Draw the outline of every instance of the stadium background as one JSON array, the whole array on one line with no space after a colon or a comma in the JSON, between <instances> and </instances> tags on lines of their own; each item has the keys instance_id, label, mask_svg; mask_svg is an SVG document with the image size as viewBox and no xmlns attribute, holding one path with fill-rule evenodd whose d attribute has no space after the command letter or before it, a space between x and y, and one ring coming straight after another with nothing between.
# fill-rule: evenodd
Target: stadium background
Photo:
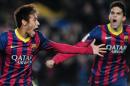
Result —
<instances>
[{"instance_id":1,"label":"stadium background","mask_svg":"<svg viewBox=\"0 0 130 86\"><path fill-rule=\"evenodd\" d=\"M36 6L39 11L39 19L40 25L39 30L42 32L50 39L57 42L63 42L65 43L74 44L79 41L94 27L99 24L103 24L108 22L109 5L113 0L0 0L0 32L8 31L8 30L16 28L13 18L13 13L17 7L21 6L22 5L32 3ZM90 68L93 61L94 56L78 55L74 58L68 60L63 63L60 64L55 66L56 67L52 69L48 69L45 65L45 61L55 55L55 51L54 53L53 51L49 52L42 51L38 54L39 58L33 65L33 79L36 86L90 86L87 82L90 71ZM127 7L127 19L126 24L130 24L130 0L123 0ZM130 55L126 55L129 57L127 61L129 61ZM129 81L130 83L130 78Z\"/></svg>"}]
</instances>

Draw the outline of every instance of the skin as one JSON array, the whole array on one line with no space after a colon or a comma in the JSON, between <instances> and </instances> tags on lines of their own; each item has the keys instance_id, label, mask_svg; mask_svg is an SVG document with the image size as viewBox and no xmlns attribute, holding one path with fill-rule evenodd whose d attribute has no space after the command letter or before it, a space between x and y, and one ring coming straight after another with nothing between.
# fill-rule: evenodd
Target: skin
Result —
<instances>
[{"instance_id":1,"label":"skin","mask_svg":"<svg viewBox=\"0 0 130 86\"><path fill-rule=\"evenodd\" d=\"M30 14L29 16L29 20L28 21L24 20L22 20L22 24L20 28L18 30L19 34L25 38L30 37L34 37L35 33L35 31L38 27L40 24L38 20L38 16L35 12L35 14Z\"/></svg>"},{"instance_id":2,"label":"skin","mask_svg":"<svg viewBox=\"0 0 130 86\"><path fill-rule=\"evenodd\" d=\"M123 15L123 12L121 8L117 7L113 7L110 11L109 17L111 29L112 27L113 31L117 31L124 28L121 27L123 27L123 23L126 19L126 16ZM55 63L53 60L49 60L46 62L46 66L49 68L53 68L53 67ZM92 48L95 50L98 50L98 47L97 49L94 47ZM99 56L101 56L100 54ZM92 42L92 44L93 44L93 43ZM98 54L99 54L99 53L98 52ZM102 56L103 58L103 55Z\"/></svg>"},{"instance_id":3,"label":"skin","mask_svg":"<svg viewBox=\"0 0 130 86\"><path fill-rule=\"evenodd\" d=\"M112 28L116 31L117 30L123 26L123 22L126 20L126 16L123 15L123 12L121 8L117 7L113 7L110 12L109 17L111 28Z\"/></svg>"},{"instance_id":4,"label":"skin","mask_svg":"<svg viewBox=\"0 0 130 86\"><path fill-rule=\"evenodd\" d=\"M35 14L30 14L29 17L30 17L28 21L24 20L24 19L21 21L22 23L21 27L18 29L18 33L24 38L30 37L34 37L35 33L35 31L38 27L38 25L40 25L39 21L38 20L38 16L35 12ZM105 53L106 52L106 48L101 48L106 44L96 45L98 46L94 45L95 41L95 39L91 44L91 45L93 49L93 53L98 55L102 57L104 56L100 53ZM47 62L48 66L50 66L50 68L52 68L54 64L54 62L55 61L51 60Z\"/></svg>"}]
</instances>

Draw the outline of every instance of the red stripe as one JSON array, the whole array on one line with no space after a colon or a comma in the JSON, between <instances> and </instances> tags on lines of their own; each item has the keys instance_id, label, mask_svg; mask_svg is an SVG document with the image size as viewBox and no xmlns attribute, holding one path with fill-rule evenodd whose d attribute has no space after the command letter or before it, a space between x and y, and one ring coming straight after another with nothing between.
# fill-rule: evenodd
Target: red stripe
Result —
<instances>
[{"instance_id":1,"label":"red stripe","mask_svg":"<svg viewBox=\"0 0 130 86\"><path fill-rule=\"evenodd\" d=\"M10 56L11 55L7 55L5 61L5 66L4 66L2 78L0 82L2 86L2 82L4 85L5 79L6 81L6 76L7 76L10 65ZM11 46L13 41L12 32L8 32L8 36L7 34L8 38L8 44L7 45L8 47L6 47L6 52L10 52L10 54L12 53L12 49L10 47Z\"/></svg>"},{"instance_id":2,"label":"red stripe","mask_svg":"<svg viewBox=\"0 0 130 86\"><path fill-rule=\"evenodd\" d=\"M120 76L124 76L125 69L126 69L125 66L126 66L126 60L123 61L123 63L120 62L123 65L121 67L122 70L120 71L121 72L121 75ZM125 35L123 34L120 35L120 39L122 40L120 41L120 45L124 46L125 44L124 44L124 37ZM118 57L121 60L121 56ZM119 67L118 69L120 69ZM123 58L122 58L123 59ZM120 67L120 66L119 66Z\"/></svg>"},{"instance_id":3,"label":"red stripe","mask_svg":"<svg viewBox=\"0 0 130 86\"><path fill-rule=\"evenodd\" d=\"M129 69L128 68L126 62L126 58L122 63L121 69L123 69L119 72L121 72L120 76L124 76L124 72L128 72ZM120 40L120 45L124 46L125 45L124 41L128 42L126 41L128 40L123 39L125 38L125 34L121 34L120 37L122 40L121 42ZM128 31L129 28L130 30L130 28L127 27L126 29L123 29ZM122 57L118 58L121 59L121 58ZM124 58L123 56L122 60ZM121 62L120 61L120 63L121 63Z\"/></svg>"},{"instance_id":4,"label":"red stripe","mask_svg":"<svg viewBox=\"0 0 130 86\"><path fill-rule=\"evenodd\" d=\"M106 44L106 40L105 37L107 36L106 31L105 25L102 25L101 28L102 29L101 32L102 30L101 34L102 32L101 37L102 43ZM98 68L100 68L99 71L101 71L101 69L103 65L103 60L101 60L106 57L103 57L103 58L99 58L101 59L98 64ZM99 78L98 81L100 79L100 75ZM98 73L100 74L100 72ZM97 74L97 73L96 72L96 74Z\"/></svg>"},{"instance_id":5,"label":"red stripe","mask_svg":"<svg viewBox=\"0 0 130 86\"><path fill-rule=\"evenodd\" d=\"M21 46L21 48L20 46L18 50L17 48L17 55L20 56L18 55L23 55L22 52L23 48L22 45L23 47L23 42L20 40L19 39L17 44ZM24 83L23 78L22 80L20 79L25 77L23 77L24 73L20 75L20 78L18 82L20 83L18 84L23 83ZM19 67L20 70L21 66L20 64L16 65ZM19 72L18 70L17 73ZM16 81L16 83L17 83L17 82Z\"/></svg>"},{"instance_id":6,"label":"red stripe","mask_svg":"<svg viewBox=\"0 0 130 86\"><path fill-rule=\"evenodd\" d=\"M26 65L27 66L26 68L28 69L26 71L28 71L29 70L29 73L27 74L27 72L25 74L27 74L28 77L26 81L27 81L27 85L29 85L31 81L32 82L31 76L32 77L31 74L32 74L32 66L30 66L28 64ZM32 55L32 47L30 46L30 47L27 47L27 56L31 56ZM30 44L31 44L31 41L30 41ZM32 58L33 59L33 57ZM31 48L30 47L31 47Z\"/></svg>"},{"instance_id":7,"label":"red stripe","mask_svg":"<svg viewBox=\"0 0 130 86\"><path fill-rule=\"evenodd\" d=\"M19 77L18 73L19 75L19 71L18 71L21 67L19 66L21 65L16 62L14 65L14 68L13 73L11 77L12 78L14 78L10 80L10 82L12 85L12 86L16 83L19 83L17 82L16 81L17 77ZM17 50L16 54L18 57L18 59L21 54L22 56L22 48L23 42L22 41L18 39L17 41L17 45L20 47L15 49L17 49L16 52ZM21 78L21 75L20 76ZM21 83L21 82L20 81L20 83Z\"/></svg>"},{"instance_id":8,"label":"red stripe","mask_svg":"<svg viewBox=\"0 0 130 86\"><path fill-rule=\"evenodd\" d=\"M126 31L127 33L128 31L128 41L130 45L130 26L127 26Z\"/></svg>"},{"instance_id":9,"label":"red stripe","mask_svg":"<svg viewBox=\"0 0 130 86\"><path fill-rule=\"evenodd\" d=\"M31 76L29 77L27 79L27 83L29 86L32 81L31 77L32 77L31 74L32 76L32 66L30 66L30 68L27 64L27 68L28 66L29 68L29 73L26 75ZM39 46L40 42L40 38L37 32L36 33L34 42L35 45L36 43L37 48ZM32 49L33 51L32 45L30 49L28 46L27 51L27 55L30 56L32 55ZM32 58L32 62L34 62L36 60L36 56L33 56ZM30 40L30 43L31 44L34 44L32 43L31 42Z\"/></svg>"},{"instance_id":10,"label":"red stripe","mask_svg":"<svg viewBox=\"0 0 130 86\"><path fill-rule=\"evenodd\" d=\"M114 55L110 52L109 51L108 58L107 56L109 63L107 62L105 66L105 71L104 84L103 82L104 86L109 84L109 80L110 76L111 67L113 56ZM110 45L113 45L111 46L115 45L115 41L116 41L114 36L114 39L112 33L110 36L112 37L110 43L111 41Z\"/></svg>"},{"instance_id":11,"label":"red stripe","mask_svg":"<svg viewBox=\"0 0 130 86\"><path fill-rule=\"evenodd\" d=\"M118 75L117 68L119 66L115 66L113 73L113 77L112 75L113 79L112 82L118 81L117 80ZM116 36L112 34L113 38L112 36L113 40L112 38L111 43L112 47L114 45L116 45L116 39L115 38ZM112 55L113 59L115 58L113 57Z\"/></svg>"},{"instance_id":12,"label":"red stripe","mask_svg":"<svg viewBox=\"0 0 130 86\"><path fill-rule=\"evenodd\" d=\"M101 58L100 57L97 65L99 66L97 67L98 69L96 71L96 77L94 77L94 79L97 83L97 86L99 82L100 84L99 80L100 82L100 73L103 63L102 59L104 58L105 57ZM101 39L102 43L106 44L106 38L105 40L106 34L106 30L105 25L102 25L101 28L101 32L102 30L101 35ZM94 63L95 63L95 62L94 61ZM93 66L94 66L94 65L93 64Z\"/></svg>"}]
</instances>

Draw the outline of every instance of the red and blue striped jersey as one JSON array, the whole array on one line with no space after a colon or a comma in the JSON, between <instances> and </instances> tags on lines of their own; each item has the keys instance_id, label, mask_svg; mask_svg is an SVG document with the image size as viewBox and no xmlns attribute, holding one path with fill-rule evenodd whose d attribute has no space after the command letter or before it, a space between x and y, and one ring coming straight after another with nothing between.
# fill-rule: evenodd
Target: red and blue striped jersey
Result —
<instances>
[{"instance_id":1,"label":"red and blue striped jersey","mask_svg":"<svg viewBox=\"0 0 130 86\"><path fill-rule=\"evenodd\" d=\"M90 46L86 48L74 47L70 45L58 43L54 42L49 40L38 31L35 32L35 36L31 38L29 37L25 39L18 33L17 28L15 31L11 31L2 33L0 36L0 86L32 86L32 64L36 59L37 58L36 55L39 51L45 49L45 50L49 50L52 49L62 53L75 53L88 54L92 54L93 52L91 46Z\"/></svg>"},{"instance_id":2,"label":"red and blue striped jersey","mask_svg":"<svg viewBox=\"0 0 130 86\"><path fill-rule=\"evenodd\" d=\"M47 49L49 47L48 44L49 41L39 32L37 31L34 37L35 38L27 38L26 40L22 40L18 34L16 30L15 31L11 31L2 33L0 37L0 85L3 86L9 85L10 86L32 86L32 76L31 78L32 72L32 63L36 58L35 54L36 55L40 49Z\"/></svg>"},{"instance_id":3,"label":"red and blue striped jersey","mask_svg":"<svg viewBox=\"0 0 130 86\"><path fill-rule=\"evenodd\" d=\"M123 25L123 30L119 33L115 33L111 32L110 24L105 24L107 25L99 25L97 26L82 39L82 42L77 43L75 46L77 46L84 47L89 45L93 39L96 39L96 43L99 44L104 43L102 44L106 44L107 51L108 52L104 54L104 57L95 56L97 57L95 58L94 61L91 71L91 75L89 81L92 85L93 86L108 86L115 82L120 78L125 76L128 73L129 69L126 62L125 51L126 53L127 48L130 43L130 26L126 25ZM76 55L77 54L62 54L60 53L53 57L53 59L56 65L57 64L66 60Z\"/></svg>"},{"instance_id":4,"label":"red and blue striped jersey","mask_svg":"<svg viewBox=\"0 0 130 86\"><path fill-rule=\"evenodd\" d=\"M119 78L123 77L127 74L129 70L127 65L126 62L126 57L124 57L124 55L128 45L130 44L130 26L126 25L123 26L123 30L119 33L115 33L111 32L110 24L105 24L107 25L100 25L96 27L89 33L84 37L82 41L88 42L86 41L96 39L97 43L101 43L106 44L107 52L108 53L104 54L104 57L100 57L98 56L96 57L93 65L91 71L90 82L95 86L107 86L113 83L119 79Z\"/></svg>"}]
</instances>

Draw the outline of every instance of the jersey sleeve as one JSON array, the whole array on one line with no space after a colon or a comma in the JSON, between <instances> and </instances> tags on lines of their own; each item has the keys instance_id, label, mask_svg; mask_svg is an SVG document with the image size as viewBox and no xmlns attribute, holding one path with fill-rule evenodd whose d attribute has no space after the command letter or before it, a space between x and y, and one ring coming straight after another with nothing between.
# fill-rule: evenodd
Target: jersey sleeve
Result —
<instances>
[{"instance_id":1,"label":"jersey sleeve","mask_svg":"<svg viewBox=\"0 0 130 86\"><path fill-rule=\"evenodd\" d=\"M100 30L100 28L98 26L96 27L84 37L81 41L81 42L78 43L73 46L83 47L87 47L91 45L90 44L93 40L94 39L96 38L99 33L98 34L98 30ZM58 64L66 60L75 56L77 55L75 54L65 54L59 53L57 54L51 59L54 60L55 64Z\"/></svg>"},{"instance_id":2,"label":"jersey sleeve","mask_svg":"<svg viewBox=\"0 0 130 86\"><path fill-rule=\"evenodd\" d=\"M128 35L128 42L130 46L130 25L128 25L126 29L127 29ZM127 37L126 38L127 40Z\"/></svg>"},{"instance_id":3,"label":"jersey sleeve","mask_svg":"<svg viewBox=\"0 0 130 86\"><path fill-rule=\"evenodd\" d=\"M7 32L3 32L5 33L1 33L0 38L0 52L3 52L5 49L8 41L7 38Z\"/></svg>"},{"instance_id":4,"label":"jersey sleeve","mask_svg":"<svg viewBox=\"0 0 130 86\"><path fill-rule=\"evenodd\" d=\"M92 39L97 39L99 35L100 29L100 28L101 27L97 26L85 36L83 37L82 42L85 42L90 43L94 40Z\"/></svg>"},{"instance_id":5,"label":"jersey sleeve","mask_svg":"<svg viewBox=\"0 0 130 86\"><path fill-rule=\"evenodd\" d=\"M64 61L77 55L78 54L67 54L59 53L57 54L51 59L54 60L55 64L58 64ZM82 47L88 47L88 43L84 42L80 42L78 43L73 46Z\"/></svg>"},{"instance_id":6,"label":"jersey sleeve","mask_svg":"<svg viewBox=\"0 0 130 86\"><path fill-rule=\"evenodd\" d=\"M56 51L60 53L64 53L75 54L93 54L93 50L91 46L85 47L79 47L67 44L54 42L54 41L49 40L39 32L40 42L41 40L40 47L41 49L52 50Z\"/></svg>"},{"instance_id":7,"label":"jersey sleeve","mask_svg":"<svg viewBox=\"0 0 130 86\"><path fill-rule=\"evenodd\" d=\"M53 48L49 45L50 41L47 37L45 37L42 33L38 31L38 33L40 40L40 47L39 45L40 50L44 50L42 49L49 50Z\"/></svg>"}]
</instances>

